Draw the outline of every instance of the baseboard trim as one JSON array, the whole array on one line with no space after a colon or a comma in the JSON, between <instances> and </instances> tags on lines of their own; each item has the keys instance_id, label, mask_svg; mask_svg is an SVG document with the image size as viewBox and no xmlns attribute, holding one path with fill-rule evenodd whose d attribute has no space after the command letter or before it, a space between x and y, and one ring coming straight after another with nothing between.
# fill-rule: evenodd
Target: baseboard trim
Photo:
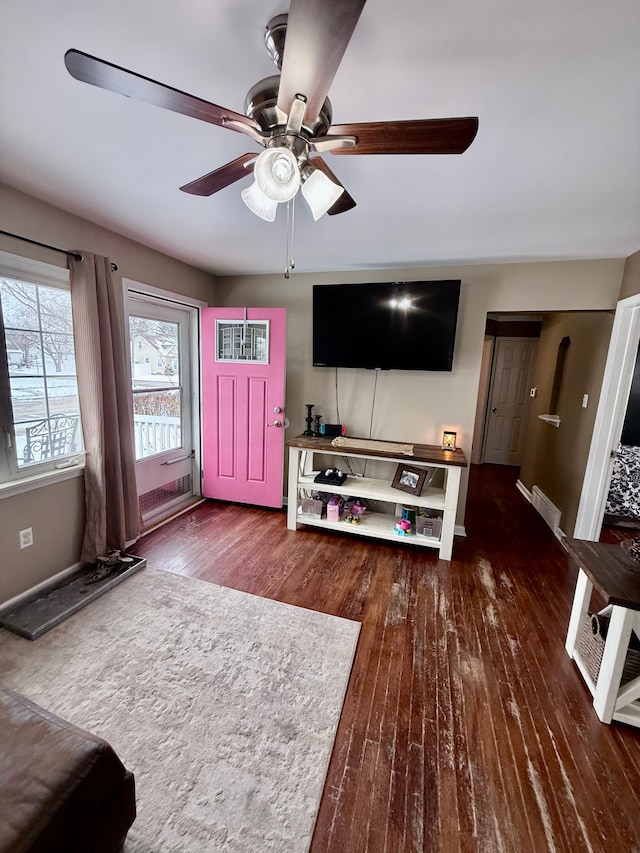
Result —
<instances>
[{"instance_id":1,"label":"baseboard trim","mask_svg":"<svg viewBox=\"0 0 640 853\"><path fill-rule=\"evenodd\" d=\"M84 563L78 562L69 567L23 592L15 596L0 604L0 615L10 610L15 609L16 605L21 605L51 588L58 586L63 582L71 575L79 570L83 567Z\"/></svg>"},{"instance_id":2,"label":"baseboard trim","mask_svg":"<svg viewBox=\"0 0 640 853\"><path fill-rule=\"evenodd\" d=\"M522 482L518 479L516 483L516 487L529 503L533 502L532 501L532 496L530 491L526 488Z\"/></svg>"},{"instance_id":3,"label":"baseboard trim","mask_svg":"<svg viewBox=\"0 0 640 853\"><path fill-rule=\"evenodd\" d=\"M199 496L195 496L195 499L187 505L176 511L153 521L150 526L143 529L140 534L140 539L161 527L167 523L187 513L195 508L205 502L206 498ZM134 540L126 544L127 550L139 540Z\"/></svg>"},{"instance_id":4,"label":"baseboard trim","mask_svg":"<svg viewBox=\"0 0 640 853\"><path fill-rule=\"evenodd\" d=\"M519 479L515 482L518 490L529 503L533 506L550 528L557 539L561 541L566 535L559 525L561 514L560 510L556 507L538 486L534 485L530 492Z\"/></svg>"}]
</instances>

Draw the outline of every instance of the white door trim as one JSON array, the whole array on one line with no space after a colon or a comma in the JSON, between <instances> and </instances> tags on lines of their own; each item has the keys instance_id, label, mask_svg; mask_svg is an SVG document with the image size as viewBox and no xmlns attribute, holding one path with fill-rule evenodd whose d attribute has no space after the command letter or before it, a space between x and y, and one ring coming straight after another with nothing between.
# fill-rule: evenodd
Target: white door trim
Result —
<instances>
[{"instance_id":1,"label":"white door trim","mask_svg":"<svg viewBox=\"0 0 640 853\"><path fill-rule=\"evenodd\" d=\"M152 296L185 306L196 308L207 307L208 303L170 291L123 277L122 281L125 293L128 291L132 291L138 294Z\"/></svg>"},{"instance_id":2,"label":"white door trim","mask_svg":"<svg viewBox=\"0 0 640 853\"><path fill-rule=\"evenodd\" d=\"M634 372L640 334L640 294L618 301L610 342L598 407L573 537L597 542L600 535L611 476L613 461L611 454L617 447L621 436Z\"/></svg>"},{"instance_id":3,"label":"white door trim","mask_svg":"<svg viewBox=\"0 0 640 853\"><path fill-rule=\"evenodd\" d=\"M170 304L183 309L191 314L192 330L189 345L189 353L191 372L191 426L194 452L192 486L193 496L202 496L201 404L200 328L200 308L207 307L207 303L131 279L122 278L124 316L127 316L128 293L132 293L136 299L144 300L146 296L150 303L158 304L162 300ZM129 362L129 352L127 347L127 359ZM129 375L132 365L128 364Z\"/></svg>"}]
</instances>

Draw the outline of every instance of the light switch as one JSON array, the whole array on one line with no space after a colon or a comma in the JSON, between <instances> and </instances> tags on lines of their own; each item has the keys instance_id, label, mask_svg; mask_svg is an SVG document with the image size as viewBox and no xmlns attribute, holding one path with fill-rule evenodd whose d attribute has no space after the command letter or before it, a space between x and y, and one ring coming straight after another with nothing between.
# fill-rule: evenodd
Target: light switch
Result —
<instances>
[{"instance_id":1,"label":"light switch","mask_svg":"<svg viewBox=\"0 0 640 853\"><path fill-rule=\"evenodd\" d=\"M582 402L582 406L583 408L587 408L589 395L585 393L586 394L583 394Z\"/></svg>"}]
</instances>

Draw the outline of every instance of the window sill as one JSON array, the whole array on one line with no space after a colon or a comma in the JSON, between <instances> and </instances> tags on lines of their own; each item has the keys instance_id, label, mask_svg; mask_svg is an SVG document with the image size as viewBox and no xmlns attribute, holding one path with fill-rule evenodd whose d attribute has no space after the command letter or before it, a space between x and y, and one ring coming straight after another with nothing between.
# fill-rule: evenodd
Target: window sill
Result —
<instances>
[{"instance_id":1,"label":"window sill","mask_svg":"<svg viewBox=\"0 0 640 853\"><path fill-rule=\"evenodd\" d=\"M73 478L84 475L84 461L75 465L55 470L44 472L19 479L6 482L0 484L0 500L4 498L11 497Z\"/></svg>"},{"instance_id":2,"label":"window sill","mask_svg":"<svg viewBox=\"0 0 640 853\"><path fill-rule=\"evenodd\" d=\"M539 414L538 418L548 423L557 428L559 428L561 421L560 417L558 415L544 414Z\"/></svg>"}]
</instances>

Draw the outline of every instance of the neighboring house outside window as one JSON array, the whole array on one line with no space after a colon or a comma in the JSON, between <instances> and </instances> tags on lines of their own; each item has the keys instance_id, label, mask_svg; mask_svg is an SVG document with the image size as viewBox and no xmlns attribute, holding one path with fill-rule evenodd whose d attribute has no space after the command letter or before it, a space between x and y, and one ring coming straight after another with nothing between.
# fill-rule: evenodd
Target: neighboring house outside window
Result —
<instances>
[{"instance_id":1,"label":"neighboring house outside window","mask_svg":"<svg viewBox=\"0 0 640 853\"><path fill-rule=\"evenodd\" d=\"M0 482L15 480L64 465L81 454L83 449L76 372L68 270L0 252L0 318L5 344L0 350Z\"/></svg>"},{"instance_id":2,"label":"neighboring house outside window","mask_svg":"<svg viewBox=\"0 0 640 853\"><path fill-rule=\"evenodd\" d=\"M172 375L176 373L178 367L176 334L169 324L159 322L150 323L138 317L132 317L130 321L130 334L131 344L130 351L133 374L137 378L149 378L160 375Z\"/></svg>"}]
</instances>

